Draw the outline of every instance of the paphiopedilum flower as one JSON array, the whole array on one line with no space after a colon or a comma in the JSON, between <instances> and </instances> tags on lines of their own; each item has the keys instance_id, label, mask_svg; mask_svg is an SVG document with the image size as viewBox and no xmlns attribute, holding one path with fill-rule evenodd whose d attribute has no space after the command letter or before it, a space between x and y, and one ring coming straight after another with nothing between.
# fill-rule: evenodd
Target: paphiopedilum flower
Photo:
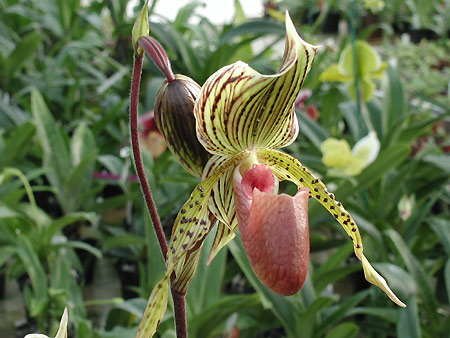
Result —
<instances>
[{"instance_id":1,"label":"paphiopedilum flower","mask_svg":"<svg viewBox=\"0 0 450 338\"><path fill-rule=\"evenodd\" d=\"M322 155L323 153L322 161L329 169L329 174L335 176L355 176L360 174L364 168L365 168L375 160L380 150L380 143L374 131L370 131L367 135L358 141L351 150L347 140L340 140L333 138L329 138L322 142L321 147Z\"/></svg>"},{"instance_id":2,"label":"paphiopedilum flower","mask_svg":"<svg viewBox=\"0 0 450 338\"><path fill-rule=\"evenodd\" d=\"M310 69L318 48L303 41L298 35L288 15L286 15L286 47L280 68L275 75L262 75L241 61L220 69L205 82L194 105L197 137L206 150L213 155L203 170L202 182L196 187L176 218L169 245L165 275L152 292L138 331L138 337L151 337L156 331L158 324L166 310L170 279L172 289L185 294L199 262L201 249L205 238L216 223L218 228L209 259L212 260L219 250L235 237L235 230L239 227L244 246L255 273L264 284L275 292L286 295L296 293L303 284L306 275L309 256L309 239L307 206L309 197L317 199L344 228L353 241L355 254L362 262L366 279L381 288L397 304L405 306L392 292L385 281L372 267L364 255L360 233L353 218L317 178L294 157L276 150L292 143L298 135L298 124L294 109L294 102L305 78ZM289 180L300 188L294 197L276 192L280 180Z\"/></svg>"},{"instance_id":3,"label":"paphiopedilum flower","mask_svg":"<svg viewBox=\"0 0 450 338\"><path fill-rule=\"evenodd\" d=\"M139 118L139 124L143 127L139 133L140 140L144 147L154 158L158 158L165 151L167 147L164 137L158 129L156 124L154 115L154 111L150 111Z\"/></svg>"},{"instance_id":4,"label":"paphiopedilum flower","mask_svg":"<svg viewBox=\"0 0 450 338\"><path fill-rule=\"evenodd\" d=\"M373 79L381 79L387 66L387 62L382 62L380 57L376 50L370 46L367 42L359 40L355 44L356 50L356 61L353 54L353 49L351 44L347 45L342 52L339 59L339 63L331 66L322 73L320 77L320 81L335 81L348 83L348 89L351 96L354 100L356 98L355 77L359 78L359 84L361 92L361 97L363 101L368 101L372 98L376 88L376 85ZM354 64L356 62L356 74Z\"/></svg>"}]
</instances>

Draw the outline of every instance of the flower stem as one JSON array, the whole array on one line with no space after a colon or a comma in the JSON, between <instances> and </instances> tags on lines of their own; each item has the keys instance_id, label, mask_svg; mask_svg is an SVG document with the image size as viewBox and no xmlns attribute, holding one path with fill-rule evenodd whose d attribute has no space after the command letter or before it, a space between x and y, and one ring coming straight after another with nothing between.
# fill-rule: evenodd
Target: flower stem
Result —
<instances>
[{"instance_id":1,"label":"flower stem","mask_svg":"<svg viewBox=\"0 0 450 338\"><path fill-rule=\"evenodd\" d=\"M187 327L186 318L185 299L185 295L173 289L172 290L172 297L174 305L174 309L175 323L176 328L177 338L187 338Z\"/></svg>"},{"instance_id":2,"label":"flower stem","mask_svg":"<svg viewBox=\"0 0 450 338\"><path fill-rule=\"evenodd\" d=\"M154 203L149 185L145 174L140 150L138 128L138 112L139 92L144 56L135 54L134 58L133 71L130 98L131 96L130 111L130 129L133 154L136 171L146 204L151 217L161 250L165 260L167 260L167 255L168 247L160 220ZM172 290L172 296L174 304L175 320L177 338L187 338L186 310L185 307L185 295L175 290Z\"/></svg>"},{"instance_id":3,"label":"flower stem","mask_svg":"<svg viewBox=\"0 0 450 338\"><path fill-rule=\"evenodd\" d=\"M167 252L168 248L164 233L151 192L145 173L140 150L138 130L138 113L139 91L144 55L136 55L135 53L134 60L133 71L131 88L130 119L130 129L133 154L136 171L142 191L157 237L164 259L167 259Z\"/></svg>"},{"instance_id":4,"label":"flower stem","mask_svg":"<svg viewBox=\"0 0 450 338\"><path fill-rule=\"evenodd\" d=\"M359 83L357 64L356 36L356 27L355 29L356 23L356 7L358 0L353 0L350 5L350 34L352 49L353 60L354 60L353 64L354 82L356 101L356 117L358 124L357 134L357 139L361 139L361 132L362 128L361 121L361 104L362 106L361 93Z\"/></svg>"}]
</instances>

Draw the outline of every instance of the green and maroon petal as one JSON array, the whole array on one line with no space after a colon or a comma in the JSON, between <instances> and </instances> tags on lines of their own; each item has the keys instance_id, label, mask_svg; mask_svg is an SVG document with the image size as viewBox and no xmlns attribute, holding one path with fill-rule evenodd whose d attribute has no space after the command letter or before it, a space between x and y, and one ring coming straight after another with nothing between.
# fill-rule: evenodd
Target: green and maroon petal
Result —
<instances>
[{"instance_id":1,"label":"green and maroon petal","mask_svg":"<svg viewBox=\"0 0 450 338\"><path fill-rule=\"evenodd\" d=\"M228 171L232 170L243 160L250 155L248 152L244 151L237 154L233 157L225 160L211 172L208 177L201 182L193 191L189 199L182 207L175 221L172 231L166 263L166 270L163 278L152 291L139 327L137 337L142 338L148 338L153 336L167 308L168 290L168 285L171 275L174 271L178 274L175 277L181 290L187 290L198 263L196 256L203 243L204 239L211 229L213 224L208 206L212 190L221 177Z\"/></svg>"}]
</instances>

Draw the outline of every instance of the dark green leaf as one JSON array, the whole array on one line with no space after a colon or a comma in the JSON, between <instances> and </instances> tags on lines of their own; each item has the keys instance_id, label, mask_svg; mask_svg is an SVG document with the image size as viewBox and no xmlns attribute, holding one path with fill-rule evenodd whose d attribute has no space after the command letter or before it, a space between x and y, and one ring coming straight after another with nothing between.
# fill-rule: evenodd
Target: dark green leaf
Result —
<instances>
[{"instance_id":1,"label":"dark green leaf","mask_svg":"<svg viewBox=\"0 0 450 338\"><path fill-rule=\"evenodd\" d=\"M357 336L359 332L359 326L353 323L347 322L348 323L343 323L337 326L330 331L325 337L326 338L353 338Z\"/></svg>"},{"instance_id":2,"label":"dark green leaf","mask_svg":"<svg viewBox=\"0 0 450 338\"><path fill-rule=\"evenodd\" d=\"M422 336L416 298L412 296L406 303L407 307L405 308L399 309L400 314L399 319L397 326L397 336L400 338L421 338Z\"/></svg>"},{"instance_id":3,"label":"dark green leaf","mask_svg":"<svg viewBox=\"0 0 450 338\"><path fill-rule=\"evenodd\" d=\"M26 61L30 60L32 55L33 55L40 44L42 38L40 32L36 31L32 31L22 39L16 47L14 51L10 54L7 60L7 64L6 81L12 78L16 72L22 68Z\"/></svg>"}]
</instances>

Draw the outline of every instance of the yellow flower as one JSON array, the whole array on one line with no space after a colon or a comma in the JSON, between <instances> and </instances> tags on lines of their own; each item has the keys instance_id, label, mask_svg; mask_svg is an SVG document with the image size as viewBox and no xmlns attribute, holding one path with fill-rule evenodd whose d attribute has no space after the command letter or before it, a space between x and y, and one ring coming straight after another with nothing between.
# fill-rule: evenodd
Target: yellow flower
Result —
<instances>
[{"instance_id":1,"label":"yellow flower","mask_svg":"<svg viewBox=\"0 0 450 338\"><path fill-rule=\"evenodd\" d=\"M375 132L372 131L358 142L357 142L352 151L346 140L339 140L334 138L330 138L321 143L322 161L329 168L329 175L336 176L355 176L360 174L364 168L365 168L375 160L379 151L380 145Z\"/></svg>"},{"instance_id":2,"label":"yellow flower","mask_svg":"<svg viewBox=\"0 0 450 338\"><path fill-rule=\"evenodd\" d=\"M387 66L386 62L382 62L378 53L365 41L356 41L356 75L358 79L361 92L361 97L363 101L369 101L373 96L376 86L374 79L380 79L382 76ZM352 45L350 43L342 52L339 59L339 63L331 66L320 75L320 81L331 81L344 82L348 83L348 88L350 95L354 100L356 96L355 83L354 61Z\"/></svg>"}]
</instances>

